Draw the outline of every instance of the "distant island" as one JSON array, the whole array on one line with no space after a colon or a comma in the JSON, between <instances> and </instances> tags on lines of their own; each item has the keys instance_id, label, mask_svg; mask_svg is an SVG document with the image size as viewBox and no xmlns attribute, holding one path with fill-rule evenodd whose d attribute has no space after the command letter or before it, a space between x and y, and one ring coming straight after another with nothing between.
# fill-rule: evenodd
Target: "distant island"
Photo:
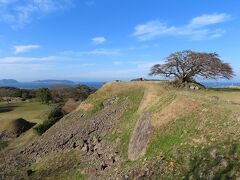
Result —
<instances>
[{"instance_id":1,"label":"distant island","mask_svg":"<svg viewBox=\"0 0 240 180\"><path fill-rule=\"evenodd\" d=\"M83 84L88 86L90 87L99 88L106 82L91 82L81 81L61 80L56 80L52 79L44 80L39 80L28 82L21 82L14 79L0 79L0 87L13 87L25 89L30 89L45 88L49 88L60 85L69 86L75 86L79 84ZM200 83L204 83L203 84L208 87L240 87L240 82L238 81L204 81ZM164 80L151 79L147 79L140 77L142 78L136 78L129 81L162 81ZM116 80L116 82L121 82L121 80Z\"/></svg>"},{"instance_id":2,"label":"distant island","mask_svg":"<svg viewBox=\"0 0 240 180\"><path fill-rule=\"evenodd\" d=\"M18 81L13 79L1 79L0 82L0 84L13 84L18 83Z\"/></svg>"},{"instance_id":3,"label":"distant island","mask_svg":"<svg viewBox=\"0 0 240 180\"><path fill-rule=\"evenodd\" d=\"M56 80L52 79L44 80L39 80L28 82L21 82L14 79L1 79L0 82L0 87L13 87L25 89L30 89L45 88L49 88L60 85L69 86L75 86L79 84L83 84L88 86L90 87L99 88L105 83L103 82L76 82L69 80Z\"/></svg>"},{"instance_id":4,"label":"distant island","mask_svg":"<svg viewBox=\"0 0 240 180\"><path fill-rule=\"evenodd\" d=\"M56 84L77 84L75 82L68 80L35 80L37 81L33 81L33 83L41 83Z\"/></svg>"}]
</instances>

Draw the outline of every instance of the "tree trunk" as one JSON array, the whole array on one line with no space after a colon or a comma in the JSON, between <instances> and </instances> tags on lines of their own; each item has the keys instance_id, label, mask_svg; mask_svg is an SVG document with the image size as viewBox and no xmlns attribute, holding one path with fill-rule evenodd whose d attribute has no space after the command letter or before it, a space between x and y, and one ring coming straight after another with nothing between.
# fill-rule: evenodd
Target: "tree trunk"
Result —
<instances>
[{"instance_id":1,"label":"tree trunk","mask_svg":"<svg viewBox=\"0 0 240 180\"><path fill-rule=\"evenodd\" d=\"M189 86L190 83L196 84L197 85L204 89L206 89L206 87L202 84L197 82L192 78L186 77L182 77L184 78L181 78L178 80L177 81L178 86L181 87L185 87Z\"/></svg>"}]
</instances>

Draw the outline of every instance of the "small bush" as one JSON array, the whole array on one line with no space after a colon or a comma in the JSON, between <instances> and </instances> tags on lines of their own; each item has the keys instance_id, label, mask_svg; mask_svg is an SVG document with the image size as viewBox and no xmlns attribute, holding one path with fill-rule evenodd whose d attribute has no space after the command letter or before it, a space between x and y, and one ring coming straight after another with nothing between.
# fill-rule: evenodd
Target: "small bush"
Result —
<instances>
[{"instance_id":1,"label":"small bush","mask_svg":"<svg viewBox=\"0 0 240 180\"><path fill-rule=\"evenodd\" d=\"M45 132L59 120L63 117L63 113L61 108L59 107L55 107L50 113L48 116L48 119L46 120L41 124L40 124L34 128L35 132L40 135L41 135Z\"/></svg>"},{"instance_id":2,"label":"small bush","mask_svg":"<svg viewBox=\"0 0 240 180\"><path fill-rule=\"evenodd\" d=\"M49 104L50 99L51 101L51 96L50 92L48 88L42 88L38 90L36 94L36 96L39 102L41 102L43 104Z\"/></svg>"},{"instance_id":3,"label":"small bush","mask_svg":"<svg viewBox=\"0 0 240 180\"><path fill-rule=\"evenodd\" d=\"M67 114L75 110L79 105L80 104L79 101L75 101L75 100L71 98L69 99L68 99L62 108L62 109L65 115L66 114Z\"/></svg>"}]
</instances>

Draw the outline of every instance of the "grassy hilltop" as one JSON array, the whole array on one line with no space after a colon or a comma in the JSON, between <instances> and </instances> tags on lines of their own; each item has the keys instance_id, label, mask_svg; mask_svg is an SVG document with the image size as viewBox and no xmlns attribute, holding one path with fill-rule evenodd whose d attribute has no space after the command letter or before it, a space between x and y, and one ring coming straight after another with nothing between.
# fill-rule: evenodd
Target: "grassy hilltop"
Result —
<instances>
[{"instance_id":1,"label":"grassy hilltop","mask_svg":"<svg viewBox=\"0 0 240 180\"><path fill-rule=\"evenodd\" d=\"M176 89L164 83L150 82L118 82L107 84L90 96L73 112L63 118L41 136L31 139L21 139L29 142L17 147L8 146L2 150L5 162L0 164L1 171L11 177L18 176L33 179L73 179L85 179L89 178L108 179L132 179L136 178L151 179L223 179L240 177L240 106L240 90L234 89L216 89L198 90ZM5 112L0 112L0 122L4 121ZM18 158L13 160L11 154ZM0 163L3 160L1 155ZM20 164L20 160L25 162Z\"/></svg>"}]
</instances>

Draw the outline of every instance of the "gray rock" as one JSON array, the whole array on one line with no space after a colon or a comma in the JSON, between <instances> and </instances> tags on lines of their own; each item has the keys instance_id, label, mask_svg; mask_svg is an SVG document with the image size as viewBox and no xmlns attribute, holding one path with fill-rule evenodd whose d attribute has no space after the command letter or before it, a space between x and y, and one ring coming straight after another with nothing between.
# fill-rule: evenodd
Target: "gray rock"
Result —
<instances>
[{"instance_id":1,"label":"gray rock","mask_svg":"<svg viewBox=\"0 0 240 180\"><path fill-rule=\"evenodd\" d=\"M128 158L131 160L135 160L139 158L144 155L149 141L154 128L151 124L150 121L151 114L149 113L144 113L140 118L137 123L134 130L129 144L128 151Z\"/></svg>"}]
</instances>

